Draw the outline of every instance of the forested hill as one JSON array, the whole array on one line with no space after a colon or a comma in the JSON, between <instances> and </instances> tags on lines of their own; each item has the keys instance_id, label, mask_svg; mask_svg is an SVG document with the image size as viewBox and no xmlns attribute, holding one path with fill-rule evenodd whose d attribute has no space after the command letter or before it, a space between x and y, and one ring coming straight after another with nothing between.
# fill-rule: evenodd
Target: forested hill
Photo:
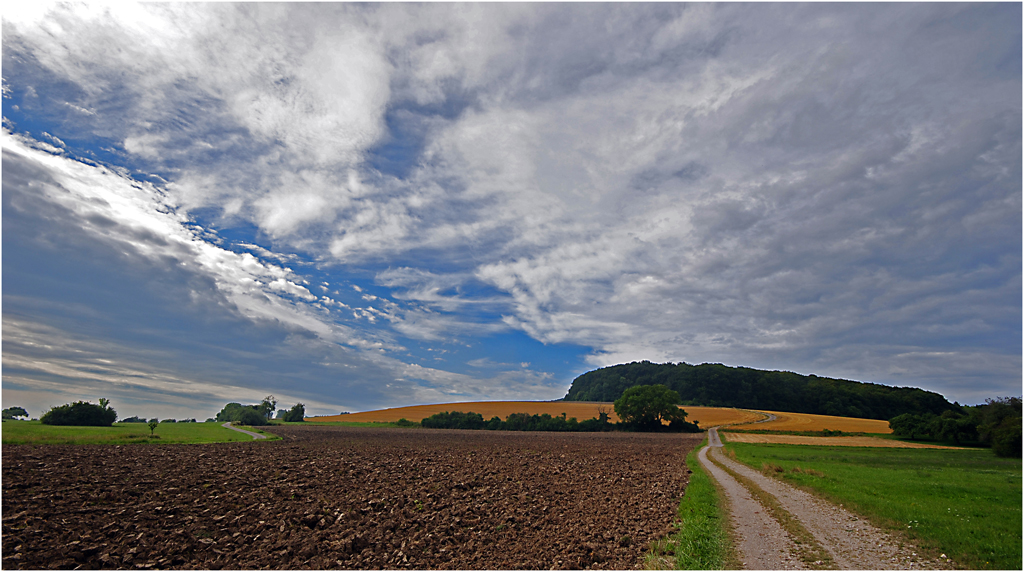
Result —
<instances>
[{"instance_id":1,"label":"forested hill","mask_svg":"<svg viewBox=\"0 0 1024 572\"><path fill-rule=\"evenodd\" d=\"M663 384L678 392L684 405L732 407L877 419L889 419L903 413L940 413L950 409L958 410L960 406L949 403L942 395L917 388L894 387L877 384L802 375L790 372L768 371L742 367L731 367L720 364L658 364L645 361L606 367L576 377L564 401L615 401L627 388L637 385Z\"/></svg>"}]
</instances>

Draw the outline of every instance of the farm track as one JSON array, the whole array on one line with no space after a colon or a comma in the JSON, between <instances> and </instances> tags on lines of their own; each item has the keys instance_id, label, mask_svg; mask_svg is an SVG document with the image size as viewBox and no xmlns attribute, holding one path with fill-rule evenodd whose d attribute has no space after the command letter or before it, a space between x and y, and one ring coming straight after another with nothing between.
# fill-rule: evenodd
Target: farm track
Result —
<instances>
[{"instance_id":1,"label":"farm track","mask_svg":"<svg viewBox=\"0 0 1024 572\"><path fill-rule=\"evenodd\" d=\"M942 561L926 559L918 554L913 546L900 542L863 519L836 505L756 471L721 454L722 445L715 428L709 429L709 445L701 450L699 456L702 464L722 486L728 499L740 559L748 569L830 568L847 569L937 569L950 567ZM792 535L776 522L776 526L763 523L770 512L761 501L750 502L751 492L766 495L784 517L796 521L791 527L810 534L799 547L793 541ZM813 561L799 557L799 550L808 550L808 546L828 553L825 559ZM746 481L742 486L732 475Z\"/></svg>"},{"instance_id":2,"label":"farm track","mask_svg":"<svg viewBox=\"0 0 1024 572\"><path fill-rule=\"evenodd\" d=\"M261 434L234 427L231 422L222 423L222 427L249 435L255 440L266 439L267 437Z\"/></svg>"},{"instance_id":3,"label":"farm track","mask_svg":"<svg viewBox=\"0 0 1024 572\"><path fill-rule=\"evenodd\" d=\"M272 428L284 440L197 445L4 446L2 453L2 564L5 569L75 568L96 569L458 569L641 568L648 544L670 532L688 477L685 459L702 435L511 433L507 432L288 426Z\"/></svg>"}]
</instances>

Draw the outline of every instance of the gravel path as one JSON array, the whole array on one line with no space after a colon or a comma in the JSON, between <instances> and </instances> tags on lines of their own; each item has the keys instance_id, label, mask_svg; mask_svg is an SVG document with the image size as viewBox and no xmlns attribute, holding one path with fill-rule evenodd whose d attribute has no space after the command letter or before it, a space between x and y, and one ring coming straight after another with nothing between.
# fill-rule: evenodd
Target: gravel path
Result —
<instances>
[{"instance_id":1,"label":"gravel path","mask_svg":"<svg viewBox=\"0 0 1024 572\"><path fill-rule=\"evenodd\" d=\"M715 427L709 430L709 446L702 449L699 456L703 465L723 487L731 505L731 515L739 542L740 557L747 568L789 568L787 559L780 560L787 565L765 564L763 554L780 546L786 546L792 559L792 545L779 538L765 538L762 545L750 538L761 539L771 527L764 526L765 511L758 502L753 505L743 500L743 494L750 495L743 486L707 458L709 451L714 461L752 482L777 500L783 509L799 521L830 556L839 569L926 569L949 568L947 563L918 556L913 546L902 544L861 518L842 508L752 469L721 454L721 443ZM780 525L778 530L785 534Z\"/></svg>"},{"instance_id":2,"label":"gravel path","mask_svg":"<svg viewBox=\"0 0 1024 572\"><path fill-rule=\"evenodd\" d=\"M725 471L709 461L707 455L711 446L704 446L697 455L703 466L723 488L730 506L730 514L740 560L745 569L777 570L806 569L804 565L796 556L796 547L792 538L756 499L750 495L749 491Z\"/></svg>"},{"instance_id":3,"label":"gravel path","mask_svg":"<svg viewBox=\"0 0 1024 572\"><path fill-rule=\"evenodd\" d=\"M222 423L222 427L223 427L246 434L252 436L254 440L262 439L266 439L267 436L235 427L230 423L232 422Z\"/></svg>"}]
</instances>

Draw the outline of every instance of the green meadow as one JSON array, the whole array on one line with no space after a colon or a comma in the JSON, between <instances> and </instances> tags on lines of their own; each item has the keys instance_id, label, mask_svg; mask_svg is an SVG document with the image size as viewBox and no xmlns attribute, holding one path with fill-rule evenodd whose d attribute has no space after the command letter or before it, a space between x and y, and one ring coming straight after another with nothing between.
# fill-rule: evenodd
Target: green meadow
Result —
<instances>
[{"instance_id":1,"label":"green meadow","mask_svg":"<svg viewBox=\"0 0 1024 572\"><path fill-rule=\"evenodd\" d=\"M990 449L945 450L727 443L726 452L750 466L817 493L869 518L878 525L901 532L928 553L937 556L941 553L952 559L957 568L982 569L1022 569L1022 460L996 457Z\"/></svg>"},{"instance_id":2,"label":"green meadow","mask_svg":"<svg viewBox=\"0 0 1024 572\"><path fill-rule=\"evenodd\" d=\"M2 444L121 444L142 443L165 444L198 443L213 443L243 441L253 441L251 436L222 427L220 423L161 423L151 435L149 427L143 423L116 423L110 427L89 427L44 425L37 421L4 421L2 425ZM260 428L243 427L248 430L261 433ZM269 439L276 439L273 435L267 434Z\"/></svg>"},{"instance_id":3,"label":"green meadow","mask_svg":"<svg viewBox=\"0 0 1024 572\"><path fill-rule=\"evenodd\" d=\"M706 440L688 454L686 462L691 472L688 483L678 509L678 522L674 533L652 545L646 561L647 569L716 570L738 567L731 550L731 545L727 530L727 513L723 506L715 483L702 467L697 456L700 449L707 444Z\"/></svg>"}]
</instances>

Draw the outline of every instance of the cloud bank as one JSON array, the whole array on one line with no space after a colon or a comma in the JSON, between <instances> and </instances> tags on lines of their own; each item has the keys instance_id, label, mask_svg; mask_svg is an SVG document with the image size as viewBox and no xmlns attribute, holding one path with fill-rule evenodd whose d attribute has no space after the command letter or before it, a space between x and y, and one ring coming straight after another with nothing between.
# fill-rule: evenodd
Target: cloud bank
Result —
<instances>
[{"instance_id":1,"label":"cloud bank","mask_svg":"<svg viewBox=\"0 0 1024 572\"><path fill-rule=\"evenodd\" d=\"M90 278L36 267L11 249L45 259L79 241L90 244L89 258L141 283L147 306L179 300L194 313L180 329L233 335L232 348L263 356L252 363L286 363L294 382L257 374L258 388L321 403L325 410L479 398L556 398L587 368L634 360L716 362L923 387L967 403L1019 391L1021 364L1021 42L1019 5L495 5L173 4L107 8L63 6L4 17L4 271L5 333L59 327L46 305L68 300L31 294L26 276L90 286ZM107 338L142 371L235 390L248 382L228 373L236 357L196 348L175 350L204 367L184 368L135 354L140 344ZM63 335L87 332L93 319L84 310ZM4 362L24 359L24 344L5 343ZM69 393L83 374L69 369L59 377Z\"/></svg>"}]
</instances>

